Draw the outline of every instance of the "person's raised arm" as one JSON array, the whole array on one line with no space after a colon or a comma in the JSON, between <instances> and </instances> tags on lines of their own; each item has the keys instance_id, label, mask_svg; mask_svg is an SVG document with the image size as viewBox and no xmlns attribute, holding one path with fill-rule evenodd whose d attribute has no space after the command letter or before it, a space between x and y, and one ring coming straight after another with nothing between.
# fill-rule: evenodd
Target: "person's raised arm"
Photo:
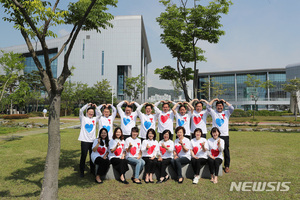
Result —
<instances>
[{"instance_id":1,"label":"person's raised arm","mask_svg":"<svg viewBox=\"0 0 300 200\"><path fill-rule=\"evenodd\" d=\"M186 104L188 108L191 112L192 113L193 113L194 107L188 102L186 102Z\"/></svg>"},{"instance_id":2,"label":"person's raised arm","mask_svg":"<svg viewBox=\"0 0 300 200\"><path fill-rule=\"evenodd\" d=\"M217 98L214 99L209 102L209 105L212 106L214 102L220 100Z\"/></svg>"},{"instance_id":3,"label":"person's raised arm","mask_svg":"<svg viewBox=\"0 0 300 200\"><path fill-rule=\"evenodd\" d=\"M147 102L145 102L145 103L138 106L136 110L136 111L140 118L141 118L142 114L141 109L142 109L144 105L146 105Z\"/></svg>"},{"instance_id":4,"label":"person's raised arm","mask_svg":"<svg viewBox=\"0 0 300 200\"><path fill-rule=\"evenodd\" d=\"M117 112L116 108L111 104L107 104L107 106L112 108L112 113L111 117L112 115L112 120L114 120L116 116Z\"/></svg>"},{"instance_id":5,"label":"person's raised arm","mask_svg":"<svg viewBox=\"0 0 300 200\"><path fill-rule=\"evenodd\" d=\"M230 114L232 114L234 110L234 107L232 106L233 105L223 99L220 99L228 106L228 110Z\"/></svg>"},{"instance_id":6,"label":"person's raised arm","mask_svg":"<svg viewBox=\"0 0 300 200\"><path fill-rule=\"evenodd\" d=\"M98 108L96 104L94 104L96 115L96 120L98 121L99 120L101 116L101 112L99 106Z\"/></svg>"},{"instance_id":7,"label":"person's raised arm","mask_svg":"<svg viewBox=\"0 0 300 200\"><path fill-rule=\"evenodd\" d=\"M124 115L124 111L122 109L123 104L127 102L128 101L122 101L117 105L117 109L120 115Z\"/></svg>"},{"instance_id":8,"label":"person's raised arm","mask_svg":"<svg viewBox=\"0 0 300 200\"><path fill-rule=\"evenodd\" d=\"M177 107L178 107L180 103L181 105L181 102L177 102L172 108L172 110L175 116L177 112Z\"/></svg>"}]
</instances>

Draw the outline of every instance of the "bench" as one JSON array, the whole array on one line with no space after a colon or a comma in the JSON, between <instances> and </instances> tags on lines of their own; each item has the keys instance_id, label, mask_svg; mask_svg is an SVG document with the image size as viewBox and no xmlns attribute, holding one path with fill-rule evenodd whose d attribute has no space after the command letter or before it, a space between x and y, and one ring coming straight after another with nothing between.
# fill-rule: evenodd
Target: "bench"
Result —
<instances>
[{"instance_id":1,"label":"bench","mask_svg":"<svg viewBox=\"0 0 300 200\"><path fill-rule=\"evenodd\" d=\"M194 172L191 164L188 164L182 167L182 174L184 178L193 179L194 177ZM118 172L114 169L112 165L110 165L110 167L105 177L101 177L101 179L116 179L118 180L120 176ZM203 178L211 178L208 164L206 164L200 171L200 177ZM172 179L177 179L177 175L172 166L170 165L169 165L166 170L169 175L170 175ZM129 163L128 165L129 169L126 173L125 175L126 179L128 179L132 177L133 173L133 168ZM221 166L220 164L219 172L218 176L222 176L223 172L222 164ZM141 173L139 178L142 179L144 178L144 168ZM157 169L153 177L155 179L156 179L156 175L159 175L159 173ZM95 173L96 175L99 166L97 164L95 167Z\"/></svg>"}]
</instances>

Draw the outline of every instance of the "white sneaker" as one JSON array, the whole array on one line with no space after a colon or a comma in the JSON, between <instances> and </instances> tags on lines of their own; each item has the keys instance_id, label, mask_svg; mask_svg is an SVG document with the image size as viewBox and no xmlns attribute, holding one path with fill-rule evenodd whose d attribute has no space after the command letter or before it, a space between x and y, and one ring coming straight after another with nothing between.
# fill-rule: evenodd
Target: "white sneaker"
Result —
<instances>
[{"instance_id":1,"label":"white sneaker","mask_svg":"<svg viewBox=\"0 0 300 200\"><path fill-rule=\"evenodd\" d=\"M199 176L195 176L193 180L193 184L198 184L198 182L200 178Z\"/></svg>"}]
</instances>

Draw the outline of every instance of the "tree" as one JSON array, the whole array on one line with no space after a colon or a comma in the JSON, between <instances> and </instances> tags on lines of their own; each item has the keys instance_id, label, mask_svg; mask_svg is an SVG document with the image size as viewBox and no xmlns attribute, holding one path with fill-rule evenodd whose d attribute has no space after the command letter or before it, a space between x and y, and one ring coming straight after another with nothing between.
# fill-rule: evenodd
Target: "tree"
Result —
<instances>
[{"instance_id":1,"label":"tree","mask_svg":"<svg viewBox=\"0 0 300 200\"><path fill-rule=\"evenodd\" d=\"M193 69L194 73L193 90L194 97L197 96L198 73L197 66L197 61L207 61L203 54L204 54L204 50L199 47L198 41L206 41L210 43L216 43L219 41L219 37L225 34L225 32L219 29L223 26L220 22L221 14L227 14L229 10L229 6L232 4L230 0L216 0L211 2L206 6L201 5L199 0L195 0L191 3L187 0L180 0L179 6L171 2L171 0L159 0L166 8L165 12L162 12L160 16L156 19L163 31L161 35L161 42L165 44L171 51L172 57L177 59L177 70L180 75L181 69L185 69L187 63L193 62ZM192 4L192 7L187 6ZM186 94L186 87L184 91ZM181 81L184 85L184 81Z\"/></svg>"},{"instance_id":2,"label":"tree","mask_svg":"<svg viewBox=\"0 0 300 200\"><path fill-rule=\"evenodd\" d=\"M41 199L58 199L58 175L60 151L60 117L61 95L64 83L71 74L68 63L71 52L80 30L95 30L100 31L98 27L105 28L112 25L108 21L114 18L111 14L104 12L108 10L107 6L116 6L117 0L79 0L75 2L70 2L68 6L68 11L58 7L60 1L56 0L53 6L50 1L32 0L28 1L22 0L0 0L1 3L5 10L7 17L3 17L4 20L13 23L15 28L20 31L27 45L29 51L37 67L43 83L48 94L50 103L48 125L48 148L45 166L41 195ZM74 26L67 39L54 57L50 58L46 38L57 36L50 28L62 24L69 24ZM66 49L64 56L63 69L58 78L54 78L51 68L51 64L59 55ZM42 64L39 60L36 52L30 39L37 39L41 46L45 63L45 69Z\"/></svg>"},{"instance_id":3,"label":"tree","mask_svg":"<svg viewBox=\"0 0 300 200\"><path fill-rule=\"evenodd\" d=\"M25 68L24 62L25 58L20 55L22 54L18 54L11 52L5 53L5 52L1 50L2 56L0 59L0 66L2 66L4 74L5 75L1 75L0 82L1 85L0 86L1 91L0 98L0 103L2 99L6 89L7 89L7 87L15 83L19 76L21 71Z\"/></svg>"},{"instance_id":4,"label":"tree","mask_svg":"<svg viewBox=\"0 0 300 200\"><path fill-rule=\"evenodd\" d=\"M20 82L17 89L16 90L11 96L10 98L11 98L13 104L17 104L19 107L21 112L23 110L26 104L26 98L30 93L30 89L29 85L25 82Z\"/></svg>"},{"instance_id":5,"label":"tree","mask_svg":"<svg viewBox=\"0 0 300 200\"><path fill-rule=\"evenodd\" d=\"M136 76L138 77L134 77L128 78L128 76L125 80L125 89L123 90L128 97L132 100L135 101L137 98L138 100L139 95L142 95L143 91L144 91L145 85L144 77L142 76Z\"/></svg>"},{"instance_id":6,"label":"tree","mask_svg":"<svg viewBox=\"0 0 300 200\"><path fill-rule=\"evenodd\" d=\"M220 83L216 81L215 82L215 78L211 78L209 79L207 78L205 82L199 91L200 92L204 94L205 98L207 98L209 100L216 98L220 98L221 95L225 94L226 90L227 92L227 87L225 90L224 85L225 84Z\"/></svg>"},{"instance_id":7,"label":"tree","mask_svg":"<svg viewBox=\"0 0 300 200\"><path fill-rule=\"evenodd\" d=\"M75 89L75 83L73 83L66 81L64 85L64 89L62 93L61 98L62 103L61 106L65 111L65 116L67 115L67 111L72 109L73 101L74 103Z\"/></svg>"},{"instance_id":8,"label":"tree","mask_svg":"<svg viewBox=\"0 0 300 200\"><path fill-rule=\"evenodd\" d=\"M297 111L298 99L300 95L299 96L300 86L300 78L296 78L294 79L290 79L287 84L283 84L283 90L290 93L292 98L294 102L294 107L295 121L297 121Z\"/></svg>"},{"instance_id":9,"label":"tree","mask_svg":"<svg viewBox=\"0 0 300 200\"><path fill-rule=\"evenodd\" d=\"M94 84L93 89L93 102L102 103L107 103L105 104L112 103L112 98L111 100L112 95L112 91L111 88L110 83L107 79L103 79L103 80Z\"/></svg>"},{"instance_id":10,"label":"tree","mask_svg":"<svg viewBox=\"0 0 300 200\"><path fill-rule=\"evenodd\" d=\"M193 72L192 68L188 68L184 67L185 68L179 69L179 68L176 70L170 66L166 66L161 69L159 68L155 69L154 73L157 74L159 74L159 78L162 79L167 80L171 80L173 86L177 87L177 91L179 89L181 89L184 91L185 99L188 100L191 98L188 95L187 88L187 82L191 80L193 80Z\"/></svg>"}]
</instances>

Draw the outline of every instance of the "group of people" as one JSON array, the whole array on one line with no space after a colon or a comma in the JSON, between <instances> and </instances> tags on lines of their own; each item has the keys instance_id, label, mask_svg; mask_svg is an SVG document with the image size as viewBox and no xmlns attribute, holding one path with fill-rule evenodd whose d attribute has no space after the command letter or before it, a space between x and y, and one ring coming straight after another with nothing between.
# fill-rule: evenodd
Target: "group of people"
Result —
<instances>
[{"instance_id":1,"label":"group of people","mask_svg":"<svg viewBox=\"0 0 300 200\"><path fill-rule=\"evenodd\" d=\"M117 110L112 104L103 104L99 106L91 103L87 104L80 109L80 113L81 131L78 139L81 143L80 176L84 178L85 162L88 151L90 155L90 169L93 174L95 169L95 164L99 166L96 173L96 183L104 183L101 179L107 172L111 163L120 175L119 181L127 185L125 174L128 169L128 164L134 166L134 172L131 178L133 183L140 184L142 183L138 176L145 167L145 183L154 183L153 175L158 168L159 174L157 178L157 183L162 183L166 181L170 178L166 171L167 166L171 164L177 174L179 184L184 180L182 174L182 166L191 162L195 175L192 183L197 184L200 178L200 171L203 166L208 163L211 176L211 182L216 183L220 166L224 160L225 172L228 173L230 162L228 124L229 118L234 109L232 105L222 99L220 100L216 98L209 102L202 100L195 99L190 102L182 102L174 103L170 101L160 101L154 104L146 103L140 105L135 102L122 101L117 106ZM211 139L206 140L207 129L206 124L206 119L209 113L212 117ZM113 122L118 111L121 119L121 127L118 127L113 130ZM176 122L175 130L176 138L173 142L173 122L175 116ZM141 122L140 131L136 126L136 120L138 116ZM96 137L96 124L99 123L99 132ZM216 103L216 110L211 109L215 101ZM224 104L228 105L228 110L224 111ZM204 102L206 105L206 110L202 110ZM157 107L162 103L162 111ZM141 112L143 107L145 107L145 113ZM156 121L158 122L157 133L156 131ZM132 109L134 104L137 110ZM125 106L124 112L121 106ZM155 139L159 136L159 142ZM83 114L86 110L86 116Z\"/></svg>"}]
</instances>

